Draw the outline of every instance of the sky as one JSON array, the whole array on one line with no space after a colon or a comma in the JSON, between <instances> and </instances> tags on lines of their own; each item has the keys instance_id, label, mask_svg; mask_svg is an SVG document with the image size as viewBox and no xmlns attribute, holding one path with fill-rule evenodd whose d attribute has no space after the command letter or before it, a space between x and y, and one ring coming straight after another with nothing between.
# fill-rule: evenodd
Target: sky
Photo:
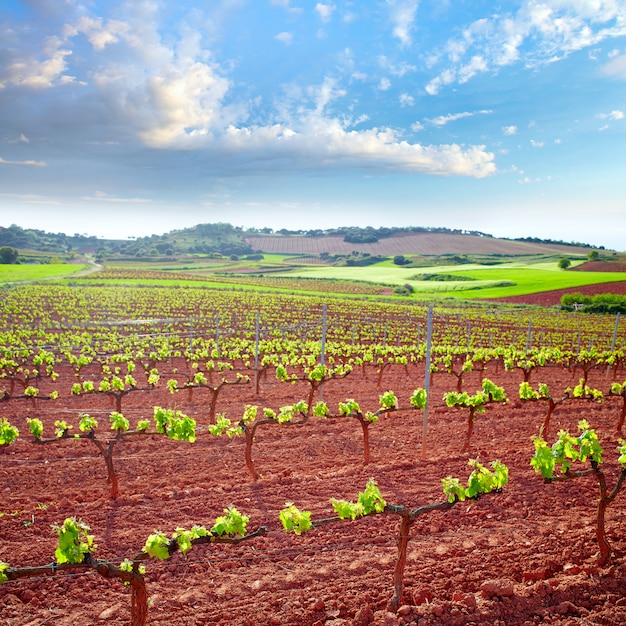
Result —
<instances>
[{"instance_id":1,"label":"sky","mask_svg":"<svg viewBox=\"0 0 626 626\"><path fill-rule=\"evenodd\" d=\"M121 239L163 233L201 223L227 222L236 226L295 230L349 226L428 226L476 230L502 237L540 237L626 250L626 2L622 0L326 0L321 2L298 0L132 0L2 0L0 11L0 225Z\"/></svg>"}]
</instances>

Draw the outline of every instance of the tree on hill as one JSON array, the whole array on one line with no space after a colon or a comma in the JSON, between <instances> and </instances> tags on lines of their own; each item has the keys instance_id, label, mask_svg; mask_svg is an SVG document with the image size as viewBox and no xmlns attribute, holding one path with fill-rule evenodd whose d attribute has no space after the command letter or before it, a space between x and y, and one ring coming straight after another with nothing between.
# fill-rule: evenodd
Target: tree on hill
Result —
<instances>
[{"instance_id":1,"label":"tree on hill","mask_svg":"<svg viewBox=\"0 0 626 626\"><path fill-rule=\"evenodd\" d=\"M571 265L571 261L567 258L560 258L558 262L558 267L563 270L568 269Z\"/></svg>"},{"instance_id":2,"label":"tree on hill","mask_svg":"<svg viewBox=\"0 0 626 626\"><path fill-rule=\"evenodd\" d=\"M0 247L0 264L15 264L18 259L19 253L17 249L8 246Z\"/></svg>"}]
</instances>

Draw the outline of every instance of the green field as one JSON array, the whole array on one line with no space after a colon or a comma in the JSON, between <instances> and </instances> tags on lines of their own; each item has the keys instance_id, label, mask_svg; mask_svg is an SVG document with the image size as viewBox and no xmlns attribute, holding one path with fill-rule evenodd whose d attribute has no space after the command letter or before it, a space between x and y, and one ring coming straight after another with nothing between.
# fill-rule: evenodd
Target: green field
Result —
<instances>
[{"instance_id":1,"label":"green field","mask_svg":"<svg viewBox=\"0 0 626 626\"><path fill-rule=\"evenodd\" d=\"M38 264L32 265L28 264L8 265L4 265L0 264L0 283L10 283L26 281L35 281L65 277L85 270L88 266L80 264Z\"/></svg>"},{"instance_id":2,"label":"green field","mask_svg":"<svg viewBox=\"0 0 626 626\"><path fill-rule=\"evenodd\" d=\"M291 277L330 278L345 280L356 280L395 285L410 284L420 297L430 295L435 297L482 298L498 298L566 288L573 288L590 284L615 282L626 280L626 274L614 272L569 272L558 269L555 262L547 262L530 264L516 262L493 266L475 265L426 267L422 268L381 265L366 267L322 267L300 268L289 273ZM425 273L457 276L472 280L447 281L415 280L414 276Z\"/></svg>"},{"instance_id":3,"label":"green field","mask_svg":"<svg viewBox=\"0 0 626 626\"><path fill-rule=\"evenodd\" d=\"M102 284L170 285L225 289L232 288L250 290L318 292L325 287L315 284L297 284L299 279L319 279L351 283L355 281L389 288L411 285L416 299L456 298L461 299L486 299L529 294L558 289L575 289L590 284L626 281L626 273L566 271L557 268L557 258L512 259L492 265L473 263L451 265L399 266L388 261L365 267L347 266L297 265L297 258L281 255L265 255L264 261L233 261L229 259L188 258L182 262L123 262L110 264L108 268L140 272L137 277L102 277ZM78 274L90 266L77 264L65 264L25 265L0 265L0 283L13 283L57 279L76 283L82 280ZM258 273L257 284L245 279L255 276L246 272L254 268ZM86 284L100 283L99 276L96 272L90 279L85 279ZM240 268L243 273L225 279L224 270L236 272ZM272 283L270 277L285 279L285 284ZM165 272L162 276L150 277L150 272ZM181 276L185 274L196 279L187 281ZM174 272L178 275L169 279L170 272ZM358 288L352 295L358 297ZM428 276L429 280L419 279Z\"/></svg>"}]
</instances>

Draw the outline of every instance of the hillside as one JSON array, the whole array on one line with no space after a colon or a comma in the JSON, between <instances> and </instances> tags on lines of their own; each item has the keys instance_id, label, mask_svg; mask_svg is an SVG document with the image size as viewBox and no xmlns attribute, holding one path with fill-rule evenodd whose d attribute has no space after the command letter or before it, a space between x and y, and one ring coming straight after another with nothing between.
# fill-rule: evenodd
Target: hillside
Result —
<instances>
[{"instance_id":1,"label":"hillside","mask_svg":"<svg viewBox=\"0 0 626 626\"><path fill-rule=\"evenodd\" d=\"M252 249L268 253L318 255L326 252L332 255L347 255L354 251L384 256L408 255L476 254L509 256L541 254L586 255L592 247L568 245L564 243L541 243L517 240L508 240L479 235L435 232L410 232L396 234L390 237L367 243L346 242L343 236L336 235L318 236L300 236L260 235L246 236L246 241Z\"/></svg>"},{"instance_id":2,"label":"hillside","mask_svg":"<svg viewBox=\"0 0 626 626\"><path fill-rule=\"evenodd\" d=\"M127 240L110 240L76 234L50 233L34 229L23 229L18 226L0 227L0 245L19 249L22 262L45 262L31 253L41 253L69 260L78 254L95 254L98 259L123 258L130 260L140 257L148 260L163 256L199 255L242 256L257 252L309 255L318 257L325 253L332 256L349 255L354 252L374 257L388 257L398 255L500 255L507 256L530 255L585 255L595 247L582 243L542 240L535 238L520 240L498 239L482 232L423 227L389 228L353 227L327 230L297 231L282 230L275 232L270 228L244 230L226 223L198 224L189 228Z\"/></svg>"}]
</instances>

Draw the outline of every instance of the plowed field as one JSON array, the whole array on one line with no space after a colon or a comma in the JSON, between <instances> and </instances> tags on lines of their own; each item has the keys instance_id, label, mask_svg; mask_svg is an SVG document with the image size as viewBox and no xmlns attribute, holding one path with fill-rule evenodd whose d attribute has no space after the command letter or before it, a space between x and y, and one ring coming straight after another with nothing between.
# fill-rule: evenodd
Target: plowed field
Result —
<instances>
[{"instance_id":1,"label":"plowed field","mask_svg":"<svg viewBox=\"0 0 626 626\"><path fill-rule=\"evenodd\" d=\"M166 561L148 561L149 624L164 626L217 625L221 626L410 624L417 625L614 625L626 623L626 520L623 494L607 510L607 528L614 555L610 566L598 568L594 523L597 488L592 477L546 486L528 465L534 449L530 437L537 432L546 408L543 403L523 404L516 399L521 373L496 371L494 366L485 374L506 388L511 400L507 406L492 405L476 420L470 455L459 453L466 427L465 413L443 406L442 393L454 389L455 382L445 374L434 377L425 460L421 460L421 411L385 415L370 430L372 462L364 466L361 431L357 420L323 421L312 417L304 424L259 428L252 455L262 478L252 483L243 461L243 439L213 438L204 430L193 445L153 436L128 438L115 452L122 495L110 500L103 462L90 442L67 440L39 447L29 442L25 417L37 415L50 435L53 420L63 418L76 425L78 412L90 411L105 432L110 404L103 396L69 397L33 406L27 399L2 403L3 414L19 427L23 435L0 456L0 559L14 566L42 565L53 561L56 539L50 525L74 515L89 523L98 545L96 555L116 562L141 550L146 537L158 528L169 536L178 526L209 525L231 504L250 517L249 531L265 524L267 535L242 544L197 546L185 558L178 554ZM510 467L510 484L502 492L419 518L412 527L402 605L398 613L385 611L392 590L399 517L382 515L324 525L300 537L283 532L277 516L287 501L312 512L314 520L331 516L330 497L354 500L370 477L375 479L388 503L416 506L443 500L440 478L452 475L467 479L469 455L486 462L498 458ZM0 585L0 621L8 626L127 624L130 616L129 589L93 574L59 574ZM405 406L413 388L424 385L422 368L386 372L379 390L374 372L354 372L344 380L329 382L323 396L331 408L348 397L356 398L364 409L376 410L380 392L392 388ZM615 430L622 399L609 397L602 405L573 400L555 411L550 436L560 428L574 429L583 416L597 429L606 451L604 466L611 486L618 475ZM247 402L277 408L306 396L306 383L286 384L267 378L256 398L251 385L226 388L217 408L236 420ZM205 425L207 408L200 389L190 401L185 392L173 397L165 390L129 394L121 408L134 425L139 417L151 417L153 405L176 406ZM569 371L549 367L533 374L533 383L545 382L559 391L578 381ZM590 384L606 390L611 381L604 371L592 371ZM471 393L479 387L483 373L468 374L463 387Z\"/></svg>"}]
</instances>

